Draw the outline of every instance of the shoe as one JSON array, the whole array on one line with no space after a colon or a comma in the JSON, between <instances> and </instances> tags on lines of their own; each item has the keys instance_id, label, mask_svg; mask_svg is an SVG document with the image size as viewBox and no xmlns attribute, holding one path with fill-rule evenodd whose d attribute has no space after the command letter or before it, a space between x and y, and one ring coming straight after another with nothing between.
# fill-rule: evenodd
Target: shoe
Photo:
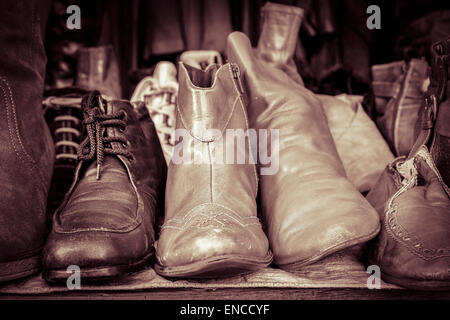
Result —
<instances>
[{"instance_id":1,"label":"shoe","mask_svg":"<svg viewBox=\"0 0 450 320\"><path fill-rule=\"evenodd\" d=\"M372 88L375 98L375 120L378 127L392 150L396 156L404 156L408 155L415 140L414 135L414 128L418 118L418 113L426 90L425 86L428 80L428 74L429 66L425 60L416 59L412 59L408 62L401 61L385 64L372 66Z\"/></svg>"},{"instance_id":2,"label":"shoe","mask_svg":"<svg viewBox=\"0 0 450 320\"><path fill-rule=\"evenodd\" d=\"M176 114L176 143L169 167L166 193L165 220L156 248L156 272L165 277L205 278L230 276L263 268L271 263L272 257L267 240L257 215L256 201L258 181L254 164L249 160L251 155L247 149L240 154L246 160L241 164L237 163L229 164L220 157L221 146L225 146L229 138L220 134L230 129L247 130L247 114L238 88L240 84L236 66L230 64L220 65L211 65L203 71L179 62L179 97Z\"/></svg>"},{"instance_id":3,"label":"shoe","mask_svg":"<svg viewBox=\"0 0 450 320\"><path fill-rule=\"evenodd\" d=\"M81 100L83 95L87 93L85 90L71 87L70 88L49 90L44 93L43 105L45 112L45 118L53 138L55 150L55 160L54 167L47 204L47 216L50 218L62 202L66 193L71 186L77 162L77 151L82 139L82 132L83 128L82 123L83 117L81 107Z\"/></svg>"},{"instance_id":4,"label":"shoe","mask_svg":"<svg viewBox=\"0 0 450 320\"><path fill-rule=\"evenodd\" d=\"M249 126L257 130L278 130L278 170L270 174L261 174L260 181L262 211L275 263L282 268L294 272L305 265L313 263L330 254L354 246L363 244L377 235L380 226L376 212L346 177L344 168L338 154L319 100L314 94L290 78L286 73L255 57L249 40L243 33L233 32L228 36L227 53L227 60L239 66L243 79L243 86L248 102Z\"/></svg>"},{"instance_id":5,"label":"shoe","mask_svg":"<svg viewBox=\"0 0 450 320\"><path fill-rule=\"evenodd\" d=\"M154 71L153 76L148 76L141 80L136 87L130 100L136 107L143 103L147 108L151 118L155 126L163 151L167 166L168 165L173 151L174 141L175 117L175 109L177 101L178 87L178 83L176 77L176 68L171 62L162 61L157 64Z\"/></svg>"},{"instance_id":6,"label":"shoe","mask_svg":"<svg viewBox=\"0 0 450 320\"><path fill-rule=\"evenodd\" d=\"M37 273L41 270L41 253L46 234L46 206L54 159L54 144L43 115L42 104L42 94L44 86L45 60L45 51L41 37L39 20L29 17L38 17L42 4L38 1L20 1L0 1L0 9L2 16L0 23L0 40L3 50L0 60L0 204L0 282L21 278Z\"/></svg>"},{"instance_id":7,"label":"shoe","mask_svg":"<svg viewBox=\"0 0 450 320\"><path fill-rule=\"evenodd\" d=\"M445 175L448 171L450 163L446 157L450 152L449 144L445 144L445 135L450 128L449 107L446 96L448 85L448 59L450 38L434 45L431 81L420 111L416 129L416 140L408 156L399 157L387 167L377 183L366 197L378 212L382 227L380 234L369 246L369 263L380 266L382 279L387 282L393 283L407 288L421 290L450 290L450 190Z\"/></svg>"},{"instance_id":8,"label":"shoe","mask_svg":"<svg viewBox=\"0 0 450 320\"><path fill-rule=\"evenodd\" d=\"M102 98L97 90L83 97L82 104L86 136L79 148L78 154L79 160L76 169L73 183L62 204L54 214L52 230L46 243L43 254L44 279L48 281L65 281L67 277L66 268L76 264L81 270L81 278L89 280L107 279L139 270L152 261L154 250L154 219L165 176L165 165L156 133L151 134L152 139L146 139L132 106L126 101L107 101Z\"/></svg>"}]
</instances>

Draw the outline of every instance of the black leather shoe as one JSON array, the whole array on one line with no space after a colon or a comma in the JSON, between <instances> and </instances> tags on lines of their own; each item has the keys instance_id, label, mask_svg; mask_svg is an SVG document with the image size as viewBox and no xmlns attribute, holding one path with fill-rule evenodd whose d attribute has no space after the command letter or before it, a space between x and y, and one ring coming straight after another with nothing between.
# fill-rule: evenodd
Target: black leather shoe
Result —
<instances>
[{"instance_id":1,"label":"black leather shoe","mask_svg":"<svg viewBox=\"0 0 450 320\"><path fill-rule=\"evenodd\" d=\"M68 276L66 272L68 266L75 265L81 267L81 278L91 280L108 278L135 271L147 264L153 257L154 231L153 227L158 198L164 186L166 167L156 132L144 134L131 105L125 101L105 102L97 91L83 97L82 104L85 128L87 136L81 144L78 153L79 162L76 169L74 181L62 204L55 214L53 220L53 228L45 246L43 255L44 269L43 277L48 281L66 280Z\"/></svg>"}]
</instances>

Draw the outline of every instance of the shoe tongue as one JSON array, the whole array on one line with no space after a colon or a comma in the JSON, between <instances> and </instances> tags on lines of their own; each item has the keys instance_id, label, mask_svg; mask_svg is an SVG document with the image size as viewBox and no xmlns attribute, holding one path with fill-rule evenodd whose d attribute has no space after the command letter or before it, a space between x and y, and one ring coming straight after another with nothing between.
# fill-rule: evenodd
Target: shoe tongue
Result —
<instances>
[{"instance_id":1,"label":"shoe tongue","mask_svg":"<svg viewBox=\"0 0 450 320\"><path fill-rule=\"evenodd\" d=\"M177 72L176 68L174 64L169 62L163 61L164 62L159 62L155 68L153 75L160 87L164 88L172 85L177 82L176 77Z\"/></svg>"}]
</instances>

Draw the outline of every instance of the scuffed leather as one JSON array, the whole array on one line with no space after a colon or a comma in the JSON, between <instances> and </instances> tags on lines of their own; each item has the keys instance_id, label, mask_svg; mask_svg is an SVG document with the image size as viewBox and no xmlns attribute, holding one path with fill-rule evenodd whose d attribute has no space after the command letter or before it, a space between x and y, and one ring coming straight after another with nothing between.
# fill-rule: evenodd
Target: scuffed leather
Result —
<instances>
[{"instance_id":1,"label":"scuffed leather","mask_svg":"<svg viewBox=\"0 0 450 320\"><path fill-rule=\"evenodd\" d=\"M275 262L283 268L291 270L316 261L325 256L337 251L366 241L374 237L379 230L379 222L375 211L364 198L346 178L344 169L338 155L320 102L314 94L291 79L286 73L269 65L258 59L253 55L249 39L241 32L234 32L228 36L227 55L229 61L235 63L240 67L249 104L248 110L250 127L257 129L279 129L279 169L276 174L260 176L262 210L268 232L269 241L275 257Z\"/></svg>"},{"instance_id":2,"label":"scuffed leather","mask_svg":"<svg viewBox=\"0 0 450 320\"><path fill-rule=\"evenodd\" d=\"M321 101L323 109L328 121L328 125L339 155L345 169L348 178L356 187L361 192L368 192L373 186L384 169L394 158L394 157L387 144L378 130L375 124L368 116L361 105L362 97L345 95L331 96L318 94L317 98Z\"/></svg>"},{"instance_id":3,"label":"scuffed leather","mask_svg":"<svg viewBox=\"0 0 450 320\"><path fill-rule=\"evenodd\" d=\"M153 251L154 233L153 227L158 200L164 187L165 172L166 168L159 142L155 131L144 134L131 105L125 101L111 101L106 104L106 114L113 113L121 110L126 113L126 128L123 133L119 128L107 127L108 136L124 135L129 143L127 149L135 156L133 161L123 156L107 155L102 165L100 180L96 179L96 161L88 162L80 161L76 169L74 181L62 204L54 216L52 230L44 249L44 269L64 269L74 264L84 268L100 267L132 264ZM111 142L112 148L119 148L118 142Z\"/></svg>"},{"instance_id":4,"label":"scuffed leather","mask_svg":"<svg viewBox=\"0 0 450 320\"><path fill-rule=\"evenodd\" d=\"M386 168L377 183L367 196L368 201L377 209L382 226L380 234L371 244L369 252L369 262L378 265L382 272L382 277L385 281L393 282L400 285L417 289L427 289L437 286L450 286L450 190L443 182L426 147L422 146L415 155L408 159L399 158ZM383 274L391 278L383 278Z\"/></svg>"},{"instance_id":5,"label":"scuffed leather","mask_svg":"<svg viewBox=\"0 0 450 320\"><path fill-rule=\"evenodd\" d=\"M156 253L158 264L164 267L181 266L225 255L260 260L264 262L263 266L269 264L271 260L265 261L269 251L268 241L261 227L256 210L257 178L254 164L249 163L248 150L245 155L246 164L221 164L213 162L216 156L210 149L215 147L217 136L205 134L207 129L217 129L225 134L225 129L240 129L247 130L247 116L240 92L237 90L230 63L220 67L212 65L204 71L179 63L179 101L176 113L177 117L176 121L177 129L189 130L187 141L182 141L188 146L188 153L202 159L202 164L195 163L192 158L176 165L172 160L169 166L166 193L165 220L158 242ZM204 147L201 151L192 149L195 140Z\"/></svg>"}]
</instances>

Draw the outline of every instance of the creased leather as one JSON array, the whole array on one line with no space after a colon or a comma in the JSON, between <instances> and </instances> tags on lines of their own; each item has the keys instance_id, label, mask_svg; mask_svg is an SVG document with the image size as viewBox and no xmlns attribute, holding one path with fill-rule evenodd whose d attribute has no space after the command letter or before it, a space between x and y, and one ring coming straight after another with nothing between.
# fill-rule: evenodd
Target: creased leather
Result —
<instances>
[{"instance_id":1,"label":"creased leather","mask_svg":"<svg viewBox=\"0 0 450 320\"><path fill-rule=\"evenodd\" d=\"M225 129L240 129L247 130L247 115L233 76L230 63L220 67L212 65L204 71L179 63L179 99L176 123L177 129L188 130L189 134L183 138L183 143L188 147L187 152L191 156L178 165L172 160L169 166L166 193L165 220L158 242L156 254L158 263L161 268L176 267L209 260L223 256L244 257L259 262L262 268L271 262L267 238L263 232L256 210L257 180L255 165L250 163L248 150L245 155L245 164L222 164L216 161L215 144L220 138L227 139L225 135L220 135ZM219 135L207 135L206 129L218 129ZM200 143L202 150L194 149L193 142ZM195 162L194 154L203 163Z\"/></svg>"},{"instance_id":2,"label":"creased leather","mask_svg":"<svg viewBox=\"0 0 450 320\"><path fill-rule=\"evenodd\" d=\"M318 98L311 92L294 81L284 72L265 63L254 56L248 38L240 32L234 32L228 36L227 55L229 61L235 63L240 67L249 104L248 108L250 127L257 129L279 129L279 169L276 174L260 176L262 210L268 232L269 241L275 257L275 262L283 268L294 270L339 250L364 242L374 237L380 228L375 210L370 205L346 178L344 169L339 157Z\"/></svg>"},{"instance_id":3,"label":"creased leather","mask_svg":"<svg viewBox=\"0 0 450 320\"><path fill-rule=\"evenodd\" d=\"M111 127L106 128L108 136L123 135L128 142L127 147L135 159L133 161L121 155L106 155L101 170L101 177L97 181L97 161L80 161L77 166L73 183L59 209L55 212L52 229L44 249L44 266L45 270L65 269L70 265L78 265L81 269L131 264L152 253L155 235L153 227L158 200L164 187L165 172L166 168L159 142L155 131L144 133L129 102L117 100L105 103L105 113L109 114L122 111L126 113L126 129L122 132L119 128ZM119 148L119 142L111 142L112 148Z\"/></svg>"}]
</instances>

